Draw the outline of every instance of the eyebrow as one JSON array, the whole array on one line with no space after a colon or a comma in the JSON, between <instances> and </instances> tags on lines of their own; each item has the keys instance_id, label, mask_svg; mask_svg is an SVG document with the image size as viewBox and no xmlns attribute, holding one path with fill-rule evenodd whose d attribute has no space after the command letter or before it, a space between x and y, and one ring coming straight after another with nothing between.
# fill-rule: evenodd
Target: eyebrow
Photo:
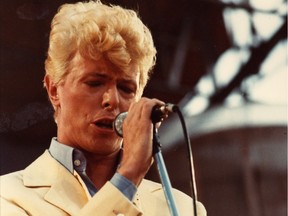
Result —
<instances>
[{"instance_id":1,"label":"eyebrow","mask_svg":"<svg viewBox=\"0 0 288 216\"><path fill-rule=\"evenodd\" d=\"M90 72L92 73L88 73L86 76L86 77L90 77L101 78L108 80L112 80L112 77L111 77L105 73L97 72ZM116 80L122 83L128 83L128 84L130 83L134 85L135 85L136 89L137 87L138 86L136 81L133 79L125 78L121 77L123 78L117 79Z\"/></svg>"},{"instance_id":2,"label":"eyebrow","mask_svg":"<svg viewBox=\"0 0 288 216\"><path fill-rule=\"evenodd\" d=\"M91 72L87 74L86 73L86 77L98 77L108 79L113 79L107 75L107 74L99 72Z\"/></svg>"}]
</instances>

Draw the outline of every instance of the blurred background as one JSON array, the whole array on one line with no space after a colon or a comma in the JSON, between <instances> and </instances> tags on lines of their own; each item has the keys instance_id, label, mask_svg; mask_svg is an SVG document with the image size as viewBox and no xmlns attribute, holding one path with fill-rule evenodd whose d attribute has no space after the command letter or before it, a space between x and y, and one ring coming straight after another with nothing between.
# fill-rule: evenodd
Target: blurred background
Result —
<instances>
[{"instance_id":1,"label":"blurred background","mask_svg":"<svg viewBox=\"0 0 288 216\"><path fill-rule=\"evenodd\" d=\"M153 76L145 91L145 96L158 98L164 101L177 104L183 113L189 133L193 155L196 179L198 198L205 206L209 216L231 215L236 216L287 216L287 43L287 0L140 0L111 0L106 2L137 10L145 24L151 29L158 52L157 61ZM53 113L42 85L46 52L51 19L62 3L76 1L52 0L1 0L0 5L0 118L1 174L25 168L30 163L38 157L49 146L51 138L56 135L56 128L52 117ZM176 114L172 114L162 124L159 132L163 154L172 185L191 196L190 183L189 157L179 119ZM146 177L160 182L155 165Z\"/></svg>"}]
</instances>

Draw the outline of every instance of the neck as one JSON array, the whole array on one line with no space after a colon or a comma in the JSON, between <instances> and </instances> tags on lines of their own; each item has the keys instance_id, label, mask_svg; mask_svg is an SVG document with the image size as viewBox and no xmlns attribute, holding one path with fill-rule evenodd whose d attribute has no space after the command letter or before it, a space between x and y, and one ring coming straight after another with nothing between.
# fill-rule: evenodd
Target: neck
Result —
<instances>
[{"instance_id":1,"label":"neck","mask_svg":"<svg viewBox=\"0 0 288 216\"><path fill-rule=\"evenodd\" d=\"M89 177L95 185L97 189L100 189L106 182L110 180L116 171L119 161L119 157L120 151L116 151L111 154L103 156L103 155L88 154L84 154L87 160L87 168L86 170Z\"/></svg>"}]
</instances>

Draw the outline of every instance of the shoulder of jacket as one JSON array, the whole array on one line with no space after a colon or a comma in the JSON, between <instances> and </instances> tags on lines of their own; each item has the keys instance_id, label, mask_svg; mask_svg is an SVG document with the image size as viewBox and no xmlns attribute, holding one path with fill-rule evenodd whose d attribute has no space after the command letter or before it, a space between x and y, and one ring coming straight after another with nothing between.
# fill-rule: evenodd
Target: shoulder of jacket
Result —
<instances>
[{"instance_id":1,"label":"shoulder of jacket","mask_svg":"<svg viewBox=\"0 0 288 216\"><path fill-rule=\"evenodd\" d=\"M144 190L146 191L153 192L158 190L162 190L162 185L160 183L146 179L143 179L141 183L138 188L138 190Z\"/></svg>"},{"instance_id":2,"label":"shoulder of jacket","mask_svg":"<svg viewBox=\"0 0 288 216\"><path fill-rule=\"evenodd\" d=\"M20 171L16 171L2 175L0 176L1 188L5 186L3 185L12 181L22 181L23 177L23 171L25 170L18 170Z\"/></svg>"}]
</instances>

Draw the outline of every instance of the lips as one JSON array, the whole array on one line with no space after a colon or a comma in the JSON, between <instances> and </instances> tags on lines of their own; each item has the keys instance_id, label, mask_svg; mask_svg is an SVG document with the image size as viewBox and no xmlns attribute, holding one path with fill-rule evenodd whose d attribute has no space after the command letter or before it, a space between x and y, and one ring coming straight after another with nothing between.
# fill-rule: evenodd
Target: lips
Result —
<instances>
[{"instance_id":1,"label":"lips","mask_svg":"<svg viewBox=\"0 0 288 216\"><path fill-rule=\"evenodd\" d=\"M113 123L114 119L107 118L103 118L103 119L96 120L94 123L98 128L112 130L113 128Z\"/></svg>"}]
</instances>

